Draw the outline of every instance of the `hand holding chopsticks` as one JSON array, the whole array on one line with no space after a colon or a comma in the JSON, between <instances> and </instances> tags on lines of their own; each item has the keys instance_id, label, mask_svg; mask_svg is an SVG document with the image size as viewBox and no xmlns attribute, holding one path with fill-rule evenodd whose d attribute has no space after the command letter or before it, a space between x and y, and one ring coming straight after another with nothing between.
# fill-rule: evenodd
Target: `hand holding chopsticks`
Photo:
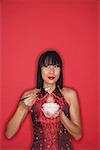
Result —
<instances>
[{"instance_id":1,"label":"hand holding chopsticks","mask_svg":"<svg viewBox=\"0 0 100 150\"><path fill-rule=\"evenodd\" d=\"M31 91L29 91L24 93L22 97L19 101L20 101L20 105L21 103L26 109L30 109L34 103L35 103L37 94L39 91L39 89L35 89Z\"/></svg>"}]
</instances>

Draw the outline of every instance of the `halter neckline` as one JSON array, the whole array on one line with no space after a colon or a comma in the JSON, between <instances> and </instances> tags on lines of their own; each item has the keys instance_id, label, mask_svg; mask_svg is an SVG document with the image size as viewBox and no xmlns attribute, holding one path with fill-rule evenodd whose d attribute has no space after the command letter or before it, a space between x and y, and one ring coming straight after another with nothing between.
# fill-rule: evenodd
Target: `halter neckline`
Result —
<instances>
[{"instance_id":1,"label":"halter neckline","mask_svg":"<svg viewBox=\"0 0 100 150\"><path fill-rule=\"evenodd\" d=\"M38 94L38 98L40 99L44 97L44 96L48 94L52 94L60 98L63 97L62 93L61 93L59 88L57 87L50 93L47 92L47 90L46 92L44 88L41 88L39 93Z\"/></svg>"}]
</instances>

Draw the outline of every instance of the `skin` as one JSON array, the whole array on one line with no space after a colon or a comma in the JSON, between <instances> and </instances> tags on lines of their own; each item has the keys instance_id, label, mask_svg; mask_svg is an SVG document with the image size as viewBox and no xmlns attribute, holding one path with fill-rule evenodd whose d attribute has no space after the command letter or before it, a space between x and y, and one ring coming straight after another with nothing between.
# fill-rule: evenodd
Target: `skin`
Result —
<instances>
[{"instance_id":1,"label":"skin","mask_svg":"<svg viewBox=\"0 0 100 150\"><path fill-rule=\"evenodd\" d=\"M70 119L66 116L62 110L61 110L54 115L54 116L49 116L51 115L47 112L44 112L46 116L46 117L51 118L49 117L53 118L54 117L54 118L58 116L59 114L62 123L72 136L77 140L81 139L82 135L82 127L80 117L80 111L78 99L77 95L75 91L69 88L65 88L65 86L61 91L62 95L63 94L66 101L69 105L70 107L69 112L70 110ZM54 89L56 85L57 80L59 79L60 73L60 67L57 67L52 65L47 67L42 67L42 77L44 81L44 85L43 83L44 88L46 87L50 87ZM55 78L54 80L50 80L49 81L48 76L54 76Z\"/></svg>"},{"instance_id":2,"label":"skin","mask_svg":"<svg viewBox=\"0 0 100 150\"><path fill-rule=\"evenodd\" d=\"M64 89L60 90L64 96L65 99L69 105L70 109L69 108L70 114L70 119L68 118L62 110L60 110L54 114L52 117L48 112L44 112L45 116L49 118L56 118L58 115L60 118L62 123L69 132L76 140L80 140L82 136L82 127L80 117L80 111L78 99L76 92L72 89L63 87L63 88ZM28 91L23 94L22 98L29 97L19 103L18 107L14 114L8 123L6 131L6 134L7 138L11 138L16 134L20 127L23 121L27 115L28 111L35 102L36 98L36 93L40 90L36 89L35 89ZM50 87L54 90L56 87L56 83L59 78L60 74L60 67L55 66L51 65L47 67L42 67L41 70L41 74L44 82L43 83L43 88ZM53 76L56 78L53 80L48 79L48 76Z\"/></svg>"},{"instance_id":3,"label":"skin","mask_svg":"<svg viewBox=\"0 0 100 150\"><path fill-rule=\"evenodd\" d=\"M60 73L60 67L58 67L55 65L50 65L46 67L44 65L41 69L41 71L42 77L44 81L43 86L44 88L48 87L52 87L50 88L55 89L57 80L59 79ZM47 77L51 76L49 77L53 76L56 78L52 80L51 80Z\"/></svg>"}]
</instances>

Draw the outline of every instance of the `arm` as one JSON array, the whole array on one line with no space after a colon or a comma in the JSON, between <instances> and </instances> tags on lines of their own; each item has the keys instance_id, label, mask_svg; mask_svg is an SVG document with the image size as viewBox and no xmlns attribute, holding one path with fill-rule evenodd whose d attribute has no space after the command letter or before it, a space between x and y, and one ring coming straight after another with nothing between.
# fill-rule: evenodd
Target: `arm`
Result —
<instances>
[{"instance_id":1,"label":"arm","mask_svg":"<svg viewBox=\"0 0 100 150\"><path fill-rule=\"evenodd\" d=\"M68 93L69 92L65 89L64 88L63 94L66 100L69 99L69 102L68 102L70 106L70 110L69 108L70 114L70 119L65 115L63 111L61 111L60 115L61 121L62 123L72 136L77 140L79 140L82 136L82 128L80 118L80 112L78 100L76 93L74 90L72 90Z\"/></svg>"},{"instance_id":2,"label":"arm","mask_svg":"<svg viewBox=\"0 0 100 150\"><path fill-rule=\"evenodd\" d=\"M6 133L6 137L9 139L13 137L19 129L28 112L28 108L27 110L23 105L24 104L19 104L19 105L15 113L9 122L7 126Z\"/></svg>"},{"instance_id":3,"label":"arm","mask_svg":"<svg viewBox=\"0 0 100 150\"><path fill-rule=\"evenodd\" d=\"M36 98L36 94L38 91L38 89L34 89L34 92L33 90L31 91L25 92L23 96L22 95L22 99L25 98L26 98L26 99L20 102L16 111L8 123L6 130L6 137L10 139L11 138L16 134L25 118L27 116L28 112L31 107L35 102Z\"/></svg>"}]
</instances>

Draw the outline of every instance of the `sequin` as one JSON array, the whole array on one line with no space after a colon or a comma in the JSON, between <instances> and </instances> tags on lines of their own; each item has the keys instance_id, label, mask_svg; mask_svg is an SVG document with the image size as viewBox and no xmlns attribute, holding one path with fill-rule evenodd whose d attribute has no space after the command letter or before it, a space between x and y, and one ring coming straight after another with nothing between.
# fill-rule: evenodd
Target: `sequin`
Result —
<instances>
[{"instance_id":1,"label":"sequin","mask_svg":"<svg viewBox=\"0 0 100 150\"><path fill-rule=\"evenodd\" d=\"M38 140L38 137L35 138Z\"/></svg>"},{"instance_id":2,"label":"sequin","mask_svg":"<svg viewBox=\"0 0 100 150\"><path fill-rule=\"evenodd\" d=\"M48 148L50 148L50 145L47 145Z\"/></svg>"},{"instance_id":3,"label":"sequin","mask_svg":"<svg viewBox=\"0 0 100 150\"><path fill-rule=\"evenodd\" d=\"M41 147L44 145L40 144L40 148Z\"/></svg>"},{"instance_id":4,"label":"sequin","mask_svg":"<svg viewBox=\"0 0 100 150\"><path fill-rule=\"evenodd\" d=\"M70 145L66 144L67 147Z\"/></svg>"},{"instance_id":5,"label":"sequin","mask_svg":"<svg viewBox=\"0 0 100 150\"><path fill-rule=\"evenodd\" d=\"M31 150L70 150L68 149L73 150L71 142L69 133L68 132L62 124L59 117L53 119L47 118L45 116L42 111L42 106L46 101L47 103L47 99L49 95L50 94L46 94L46 95L40 97L41 101L37 99L35 105L33 105L31 113L33 124L34 134L34 138L32 148ZM54 100L54 102L58 103L63 110L64 111L67 113L65 114L69 116L68 111L69 111L68 104L67 106L64 99L65 98L60 95L60 91L58 95L56 92L59 92L55 90L52 94L52 96Z\"/></svg>"},{"instance_id":6,"label":"sequin","mask_svg":"<svg viewBox=\"0 0 100 150\"><path fill-rule=\"evenodd\" d=\"M61 133L62 133L62 130L58 131Z\"/></svg>"}]
</instances>

